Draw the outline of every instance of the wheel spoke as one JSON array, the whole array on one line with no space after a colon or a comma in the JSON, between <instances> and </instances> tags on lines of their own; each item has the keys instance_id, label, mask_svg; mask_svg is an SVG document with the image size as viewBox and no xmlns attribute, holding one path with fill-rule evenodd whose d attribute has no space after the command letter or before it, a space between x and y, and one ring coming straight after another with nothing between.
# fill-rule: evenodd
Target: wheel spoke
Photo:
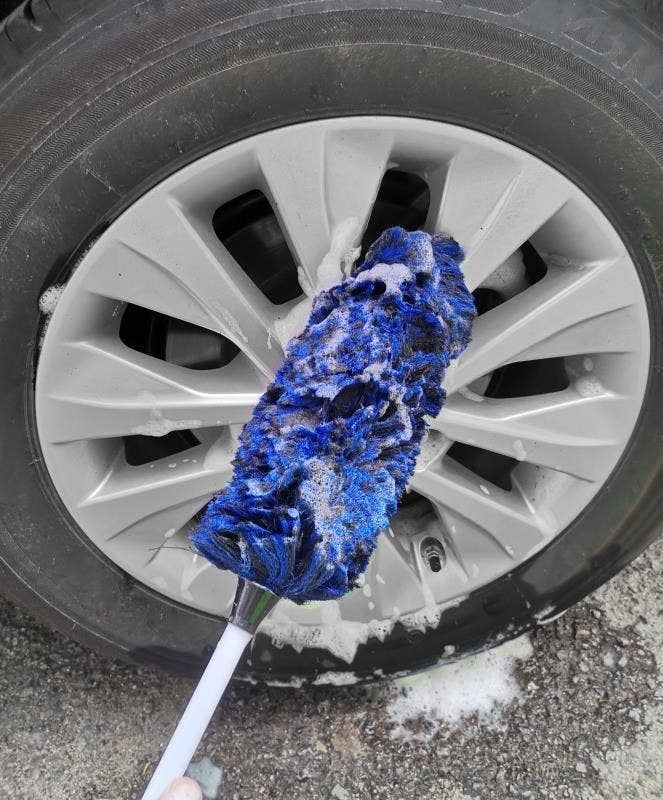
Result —
<instances>
[{"instance_id":1,"label":"wheel spoke","mask_svg":"<svg viewBox=\"0 0 663 800\"><path fill-rule=\"evenodd\" d=\"M134 213L117 221L112 232L94 252L95 268L90 270L84 283L86 290L114 299L132 303L220 333L232 341L249 356L255 365L266 375L272 375L280 363L282 352L278 343L272 346L271 333L276 314L275 308L243 271L215 235L210 225L199 223L193 215L189 217L177 201L159 193L155 197L148 196L136 205Z\"/></svg>"},{"instance_id":2,"label":"wheel spoke","mask_svg":"<svg viewBox=\"0 0 663 800\"><path fill-rule=\"evenodd\" d=\"M641 322L638 318L638 308L634 305L626 305L594 316L562 329L541 340L534 339L531 345L518 354L518 360L534 360L562 356L607 353L624 353L637 351L639 345L638 340ZM625 296L620 302L628 303Z\"/></svg>"},{"instance_id":3,"label":"wheel spoke","mask_svg":"<svg viewBox=\"0 0 663 800\"><path fill-rule=\"evenodd\" d=\"M448 460L441 471L426 470L415 474L410 482L412 488L436 504L447 507L476 524L494 538L508 554L521 559L544 539L543 524L526 505L521 495L516 491L507 492L493 485L488 486L481 484L477 478L463 468Z\"/></svg>"},{"instance_id":4,"label":"wheel spoke","mask_svg":"<svg viewBox=\"0 0 663 800\"><path fill-rule=\"evenodd\" d=\"M54 443L122 436L136 434L161 436L174 430L190 429L247 422L262 390L259 377L240 356L223 369L210 371L189 370L151 357L125 347L118 339L98 337L87 341L61 344L61 363L67 363L67 370L54 372L47 381L49 388L40 416L42 435Z\"/></svg>"},{"instance_id":5,"label":"wheel spoke","mask_svg":"<svg viewBox=\"0 0 663 800\"><path fill-rule=\"evenodd\" d=\"M229 437L221 438L211 447L200 446L160 461L135 467L127 465L121 452L104 478L79 504L81 518L94 524L94 530L101 540L110 540L120 535L129 536L135 527L142 532L153 530L160 536L170 528L177 530L227 482L231 473L232 450Z\"/></svg>"},{"instance_id":6,"label":"wheel spoke","mask_svg":"<svg viewBox=\"0 0 663 800\"><path fill-rule=\"evenodd\" d=\"M480 285L490 274L560 210L572 194L570 185L534 159L517 163L509 159L496 160L494 154L461 151L453 159L448 168L439 207L431 210L429 219L435 230L451 232L464 248L466 255L463 269L467 283L473 289Z\"/></svg>"},{"instance_id":7,"label":"wheel spoke","mask_svg":"<svg viewBox=\"0 0 663 800\"><path fill-rule=\"evenodd\" d=\"M509 158L497 159L494 153L461 150L444 166L427 175L431 196L426 227L430 232L450 232L467 252L472 242L478 239L485 221L490 218L518 175L519 165Z\"/></svg>"},{"instance_id":8,"label":"wheel spoke","mask_svg":"<svg viewBox=\"0 0 663 800\"><path fill-rule=\"evenodd\" d=\"M438 517L444 542L463 571L467 582L474 584L484 576L490 576L497 570L508 569L515 559L515 553L508 553L496 538L469 520L448 508L433 502L433 508Z\"/></svg>"},{"instance_id":9,"label":"wheel spoke","mask_svg":"<svg viewBox=\"0 0 663 800\"><path fill-rule=\"evenodd\" d=\"M280 220L296 259L303 269L311 286L320 289L324 283L333 283L338 276L329 276L328 270L317 271L332 246L332 238L341 225L347 226L348 238L342 237L334 246L343 248L338 255L358 244L369 217L383 174L387 168L392 146L392 135L365 131L326 131L320 127L304 131L290 129L276 133L258 147L258 157L265 185L264 189Z\"/></svg>"},{"instance_id":10,"label":"wheel spoke","mask_svg":"<svg viewBox=\"0 0 663 800\"><path fill-rule=\"evenodd\" d=\"M600 345L594 321L600 320L601 330L606 322L606 317L627 308L633 301L633 297L625 290L619 277L624 264L619 260L581 267L573 267L551 264L544 279L520 294L479 317L474 326L471 343L453 370L449 371L446 386L449 394L488 374L498 367L514 361L597 352L589 348L589 344L596 344L602 352L606 346L611 350L619 351L628 346L634 334L626 334L629 341L619 342L610 335L606 340L607 344ZM584 337L592 331L596 334L590 338Z\"/></svg>"},{"instance_id":11,"label":"wheel spoke","mask_svg":"<svg viewBox=\"0 0 663 800\"><path fill-rule=\"evenodd\" d=\"M371 559L366 575L365 586L369 587L370 595L367 600L375 605L371 610L378 619L391 617L399 613L406 613L421 607L425 600L422 584L408 549L404 549L401 543L387 532L379 537L377 547ZM409 549L409 543L405 540L405 547ZM364 593L369 594L365 588Z\"/></svg>"},{"instance_id":12,"label":"wheel spoke","mask_svg":"<svg viewBox=\"0 0 663 800\"><path fill-rule=\"evenodd\" d=\"M480 403L455 395L450 398L439 416L431 425L450 439L554 469L588 480L596 480L601 475L605 458L612 457L614 448L619 447L622 435L621 424L625 410L625 398L607 392L598 396L582 397L573 388L563 392L503 400L486 398Z\"/></svg>"}]
</instances>

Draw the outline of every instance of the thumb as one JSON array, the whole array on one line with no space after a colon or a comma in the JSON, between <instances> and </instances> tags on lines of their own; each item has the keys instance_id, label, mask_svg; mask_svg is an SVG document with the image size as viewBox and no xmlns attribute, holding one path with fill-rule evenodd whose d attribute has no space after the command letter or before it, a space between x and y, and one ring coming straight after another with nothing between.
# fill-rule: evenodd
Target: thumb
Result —
<instances>
[{"instance_id":1,"label":"thumb","mask_svg":"<svg viewBox=\"0 0 663 800\"><path fill-rule=\"evenodd\" d=\"M193 779L186 777L178 778L171 782L163 794L161 795L160 800L202 800L202 792L198 783Z\"/></svg>"}]
</instances>

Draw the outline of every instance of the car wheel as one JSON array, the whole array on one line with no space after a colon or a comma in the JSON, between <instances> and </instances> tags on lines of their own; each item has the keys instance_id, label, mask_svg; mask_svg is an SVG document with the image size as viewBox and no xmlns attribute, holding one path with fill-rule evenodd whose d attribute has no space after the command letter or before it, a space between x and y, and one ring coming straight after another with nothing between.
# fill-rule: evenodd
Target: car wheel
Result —
<instances>
[{"instance_id":1,"label":"car wheel","mask_svg":"<svg viewBox=\"0 0 663 800\"><path fill-rule=\"evenodd\" d=\"M303 309L303 284L311 283L338 230L354 223L363 249L388 225L449 231L466 250L465 274L480 310L471 347L448 377L448 403L433 424L408 491L359 588L338 603L279 604L242 669L242 675L278 682L366 679L420 669L491 646L556 616L627 564L654 537L660 492L661 272L663 265L663 54L650 4L575 3L335 2L162 2L51 0L22 4L0 27L0 357L4 386L0 427L5 463L1 485L0 557L4 591L54 626L106 652L184 672L197 670L211 650L231 601L235 580L193 555L186 538L203 506L228 477L236 436L281 358L290 319ZM626 42L634 57L624 61L616 42Z\"/></svg>"}]
</instances>

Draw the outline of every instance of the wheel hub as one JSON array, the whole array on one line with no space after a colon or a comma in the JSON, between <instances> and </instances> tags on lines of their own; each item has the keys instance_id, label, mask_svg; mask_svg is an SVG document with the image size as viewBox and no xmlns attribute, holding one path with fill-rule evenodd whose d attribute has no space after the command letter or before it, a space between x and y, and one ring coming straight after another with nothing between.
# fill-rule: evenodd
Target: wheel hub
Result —
<instances>
[{"instance_id":1,"label":"wheel hub","mask_svg":"<svg viewBox=\"0 0 663 800\"><path fill-rule=\"evenodd\" d=\"M283 354L277 330L306 310L305 285L315 286L336 229L355 219L362 250L389 224L451 232L466 250L465 272L480 311L471 347L448 375L448 402L426 439L410 489L372 561L364 585L338 603L278 606L268 628L275 639L298 646L321 645L350 660L359 641L386 634L397 620L420 630L438 621L445 608L521 563L557 536L593 499L619 460L633 429L643 398L649 358L648 327L643 293L633 262L613 227L589 197L552 167L501 140L460 127L423 120L385 117L355 117L306 123L262 134L228 146L183 168L135 202L100 237L77 264L48 319L37 370L36 399L39 440L50 476L71 516L97 548L137 579L175 600L218 615L228 611L236 581L193 554L186 539L201 509L228 477L237 436Z\"/></svg>"}]
</instances>

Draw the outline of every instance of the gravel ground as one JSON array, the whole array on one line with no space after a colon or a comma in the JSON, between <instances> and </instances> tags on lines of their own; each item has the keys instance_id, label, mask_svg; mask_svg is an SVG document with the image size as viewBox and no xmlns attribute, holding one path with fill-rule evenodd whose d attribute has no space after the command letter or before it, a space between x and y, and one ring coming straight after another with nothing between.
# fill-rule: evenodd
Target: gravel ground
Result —
<instances>
[{"instance_id":1,"label":"gravel ground","mask_svg":"<svg viewBox=\"0 0 663 800\"><path fill-rule=\"evenodd\" d=\"M207 781L209 795L230 800L262 798L294 800L376 798L383 800L475 800L509 798L554 798L659 800L663 795L663 746L661 726L663 631L659 586L663 563L663 543L659 542L601 591L530 637L534 655L519 665L513 678L521 694L502 711L499 728L472 716L458 726L440 725L426 742L393 738L387 710L394 688L368 692L358 687L320 687L303 691L236 685L225 699L197 755L199 775ZM192 687L187 681L109 661L45 629L10 604L0 601L0 695L4 705L0 722L0 799L117 800L137 797Z\"/></svg>"}]
</instances>

